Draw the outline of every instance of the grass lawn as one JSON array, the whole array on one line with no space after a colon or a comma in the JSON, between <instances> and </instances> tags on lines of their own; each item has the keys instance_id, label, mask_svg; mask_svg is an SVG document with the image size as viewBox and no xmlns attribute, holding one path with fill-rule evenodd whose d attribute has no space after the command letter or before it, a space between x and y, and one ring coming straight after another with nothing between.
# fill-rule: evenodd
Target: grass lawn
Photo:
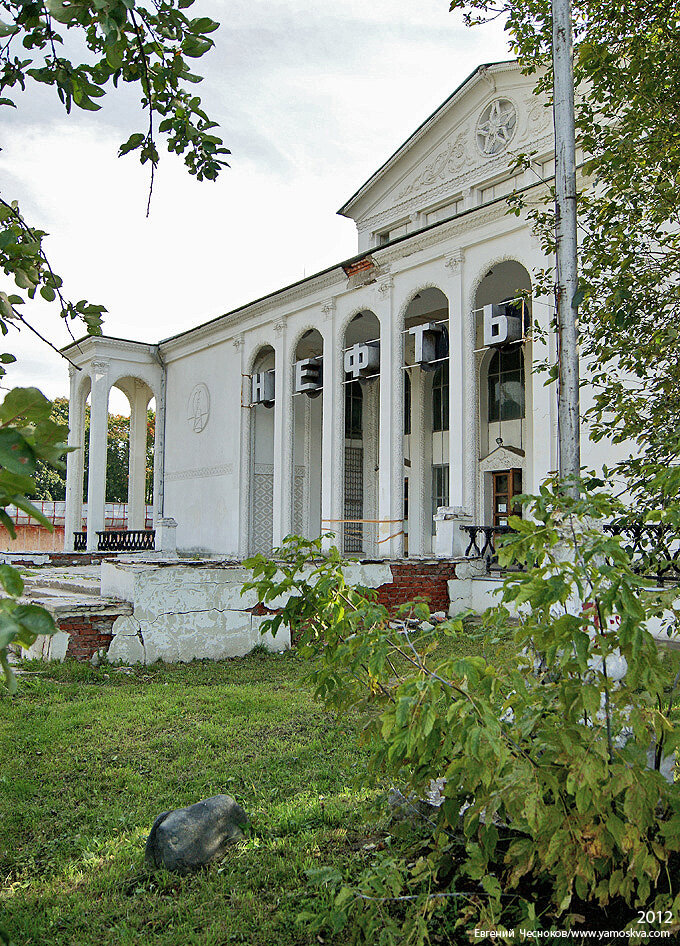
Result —
<instances>
[{"instance_id":1,"label":"grass lawn","mask_svg":"<svg viewBox=\"0 0 680 946\"><path fill-rule=\"evenodd\" d=\"M0 913L17 946L115 946L149 943L176 946L246 943L252 946L289 946L317 941L294 918L314 894L303 871L326 863L355 872L372 856L364 847L385 831L384 787L370 789L363 784L365 753L356 743L361 720L355 716L339 721L327 714L300 680L305 664L292 653L282 656L256 654L239 660L137 668L132 672L74 664L26 664L17 698L0 700ZM187 877L147 872L143 859L144 842L156 814L223 792L233 795L249 813L254 832L231 850L221 865ZM454 645L462 654L474 645L463 641Z\"/></svg>"}]
</instances>

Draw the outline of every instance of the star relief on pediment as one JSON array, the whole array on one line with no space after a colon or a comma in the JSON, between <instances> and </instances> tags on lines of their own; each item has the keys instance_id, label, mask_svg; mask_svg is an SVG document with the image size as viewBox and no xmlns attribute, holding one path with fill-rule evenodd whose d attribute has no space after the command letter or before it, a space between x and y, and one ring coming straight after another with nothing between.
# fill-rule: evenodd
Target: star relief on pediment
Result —
<instances>
[{"instance_id":1,"label":"star relief on pediment","mask_svg":"<svg viewBox=\"0 0 680 946\"><path fill-rule=\"evenodd\" d=\"M487 105L480 115L476 127L476 137L478 147L482 154L489 157L494 156L505 150L514 136L517 126L517 111L513 103L508 98L497 98Z\"/></svg>"}]
</instances>

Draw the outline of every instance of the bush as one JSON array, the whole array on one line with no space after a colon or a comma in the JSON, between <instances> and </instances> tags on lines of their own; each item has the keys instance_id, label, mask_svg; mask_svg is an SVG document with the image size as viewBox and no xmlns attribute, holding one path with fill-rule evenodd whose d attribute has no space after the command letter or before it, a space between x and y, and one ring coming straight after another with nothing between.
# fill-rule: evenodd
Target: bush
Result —
<instances>
[{"instance_id":1,"label":"bush","mask_svg":"<svg viewBox=\"0 0 680 946\"><path fill-rule=\"evenodd\" d=\"M258 556L248 562L262 603L289 594L287 605L262 626L274 632L284 622L297 634L319 697L337 710L353 706L370 711L364 737L372 742L372 772L388 774L422 798L435 780L443 778L441 804L432 810L433 832L419 852L388 853L351 885L332 870L319 879L325 908L304 914L314 929L340 930L351 921L359 938L371 943L425 943L434 920L457 929L545 929L570 927L599 911L636 924L638 906L677 918L680 898L670 883L680 849L680 794L661 772L672 766L679 735L671 717L676 679L645 624L653 617L674 617L676 589L660 590L635 573L619 538L605 533L601 525L622 510L593 480L577 501L562 494L555 483L546 484L538 497L523 497L532 516L510 519L515 530L499 550L501 563L525 566L505 579L501 604L485 613L482 633L512 632L519 657L512 667L494 667L481 657L441 658L437 647L442 637L469 634L462 615L432 630L419 627L430 616L425 604L416 600L391 617L375 600L375 593L346 583L337 549L322 555L319 542L287 537L274 562Z\"/></svg>"}]
</instances>

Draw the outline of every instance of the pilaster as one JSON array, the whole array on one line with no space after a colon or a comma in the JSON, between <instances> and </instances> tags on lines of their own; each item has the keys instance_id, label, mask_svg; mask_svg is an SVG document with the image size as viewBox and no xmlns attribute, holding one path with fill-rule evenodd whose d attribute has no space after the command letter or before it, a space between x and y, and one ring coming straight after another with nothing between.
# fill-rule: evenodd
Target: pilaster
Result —
<instances>
[{"instance_id":1,"label":"pilaster","mask_svg":"<svg viewBox=\"0 0 680 946\"><path fill-rule=\"evenodd\" d=\"M335 540L323 539L323 548L328 549L332 544L340 545L342 531L338 519L342 518L342 484L344 429L342 412L343 408L342 361L341 340L336 337L335 303L332 299L325 302L322 307L321 331L323 342L322 442L321 479L321 534L336 532Z\"/></svg>"},{"instance_id":2,"label":"pilaster","mask_svg":"<svg viewBox=\"0 0 680 946\"><path fill-rule=\"evenodd\" d=\"M403 404L403 380L402 376L403 348L401 332L394 324L393 276L387 275L378 281L378 316L380 323L380 381L378 487L378 556L388 558L398 558L403 556L403 428L402 422Z\"/></svg>"},{"instance_id":3,"label":"pilaster","mask_svg":"<svg viewBox=\"0 0 680 946\"><path fill-rule=\"evenodd\" d=\"M284 320L274 324L275 336L274 347L275 353L274 450L273 495L273 545L275 549L280 546L284 537L291 533L292 525L293 442L292 381L292 358L288 350L286 324Z\"/></svg>"},{"instance_id":4,"label":"pilaster","mask_svg":"<svg viewBox=\"0 0 680 946\"><path fill-rule=\"evenodd\" d=\"M240 367L240 379L239 392L240 396L239 417L239 520L238 550L240 558L246 558L250 552L250 525L252 513L252 487L251 483L252 467L252 436L250 398L251 386L250 377L246 376L246 353L243 334L239 334L232 344L236 351Z\"/></svg>"},{"instance_id":5,"label":"pilaster","mask_svg":"<svg viewBox=\"0 0 680 946\"><path fill-rule=\"evenodd\" d=\"M470 320L465 308L463 292L463 253L458 251L445 259L447 296L449 301L449 478L449 506L461 507L475 501L470 494L468 478L470 457L475 458L473 426L477 423L472 393L474 386L474 341L470 335Z\"/></svg>"}]
</instances>

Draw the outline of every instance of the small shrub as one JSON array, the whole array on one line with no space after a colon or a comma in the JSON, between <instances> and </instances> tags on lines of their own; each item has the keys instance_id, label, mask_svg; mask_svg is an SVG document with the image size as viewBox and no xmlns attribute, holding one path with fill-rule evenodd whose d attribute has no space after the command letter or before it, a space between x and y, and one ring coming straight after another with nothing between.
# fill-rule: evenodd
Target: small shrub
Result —
<instances>
[{"instance_id":1,"label":"small shrub","mask_svg":"<svg viewBox=\"0 0 680 946\"><path fill-rule=\"evenodd\" d=\"M338 710L353 706L370 710L364 737L371 743L371 771L386 773L423 798L432 780L444 778L442 802L433 815L433 832L424 845L400 858L390 851L350 885L335 873L318 880L324 908L305 911L303 920L334 933L353 922L356 935L368 943L425 943L435 921L453 930L484 929L565 929L610 906L621 925L637 920L636 907L679 915L680 897L670 883L680 854L680 793L661 773L662 764L675 752L679 739L672 717L675 681L645 623L651 618L674 615L676 590L657 590L635 572L619 538L606 534L601 525L622 510L593 480L577 500L563 495L555 483L546 484L538 497L524 497L532 517L510 520L515 529L500 549L500 563L526 566L505 579L501 604L486 613L481 633L503 632L511 624L509 607L519 608L520 618L513 635L519 657L511 667L493 666L480 656L441 658L438 646L443 637L468 635L461 615L432 630L419 627L430 615L422 601L403 606L395 621L375 599L374 592L347 584L337 549L322 555L319 542L287 537L274 562L258 556L248 562L262 603L289 594L287 605L262 626L274 632L284 622L299 636L301 653L311 658L309 673L319 698ZM624 657L628 671L618 681L611 678Z\"/></svg>"}]
</instances>

